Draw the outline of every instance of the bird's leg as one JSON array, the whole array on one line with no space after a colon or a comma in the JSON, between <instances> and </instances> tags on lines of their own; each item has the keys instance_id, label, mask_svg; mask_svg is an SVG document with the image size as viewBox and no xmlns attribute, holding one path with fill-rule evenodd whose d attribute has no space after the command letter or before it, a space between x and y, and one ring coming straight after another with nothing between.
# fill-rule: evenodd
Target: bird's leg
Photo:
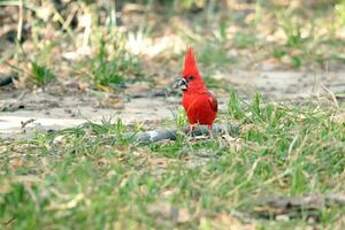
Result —
<instances>
[{"instance_id":1,"label":"bird's leg","mask_svg":"<svg viewBox=\"0 0 345 230\"><path fill-rule=\"evenodd\" d=\"M210 138L212 138L213 140L214 134L213 136L212 125L208 125L208 130Z\"/></svg>"},{"instance_id":2,"label":"bird's leg","mask_svg":"<svg viewBox=\"0 0 345 230\"><path fill-rule=\"evenodd\" d=\"M188 132L191 137L193 135L193 131L195 127L195 124L190 124L189 127L189 132Z\"/></svg>"}]
</instances>

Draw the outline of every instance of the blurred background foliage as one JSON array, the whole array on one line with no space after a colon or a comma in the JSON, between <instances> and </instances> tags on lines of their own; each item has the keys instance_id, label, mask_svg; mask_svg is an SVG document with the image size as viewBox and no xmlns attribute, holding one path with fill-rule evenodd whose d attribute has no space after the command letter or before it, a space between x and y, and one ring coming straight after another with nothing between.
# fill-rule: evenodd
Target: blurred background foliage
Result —
<instances>
[{"instance_id":1,"label":"blurred background foliage","mask_svg":"<svg viewBox=\"0 0 345 230\"><path fill-rule=\"evenodd\" d=\"M212 85L217 85L213 76L220 72L225 73L234 69L253 70L319 69L341 70L345 59L345 0L210 0L138 0L134 1L76 0L0 0L0 74L11 72L17 76L16 87L41 87L51 82L62 84L77 79L90 87L101 90L119 90L127 84L138 81L148 81L153 84L164 85L180 73L183 52L187 46L193 46L196 50L205 76Z\"/></svg>"}]
</instances>

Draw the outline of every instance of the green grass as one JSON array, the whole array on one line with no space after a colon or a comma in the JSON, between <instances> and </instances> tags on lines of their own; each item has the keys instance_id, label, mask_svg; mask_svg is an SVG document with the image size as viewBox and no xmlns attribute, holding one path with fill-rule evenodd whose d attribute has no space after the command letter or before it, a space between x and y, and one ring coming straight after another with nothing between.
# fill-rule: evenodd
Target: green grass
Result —
<instances>
[{"instance_id":1,"label":"green grass","mask_svg":"<svg viewBox=\"0 0 345 230\"><path fill-rule=\"evenodd\" d=\"M237 32L234 37L233 42L235 47L241 49L250 48L248 47L253 47L257 41L257 40L254 34L252 34L241 32Z\"/></svg>"},{"instance_id":2,"label":"green grass","mask_svg":"<svg viewBox=\"0 0 345 230\"><path fill-rule=\"evenodd\" d=\"M32 62L32 68L31 72L32 80L34 83L35 84L42 87L50 82L55 79L55 76L50 69L45 66L37 64L39 63L33 62Z\"/></svg>"},{"instance_id":3,"label":"green grass","mask_svg":"<svg viewBox=\"0 0 345 230\"><path fill-rule=\"evenodd\" d=\"M91 124L50 134L38 134L31 140L10 142L4 140L0 141L0 184L0 223L12 229L72 228L93 229L116 228L144 229L151 228L213 229L217 227L226 229L229 223L220 220L219 216L230 215L235 211L250 214L255 208L255 200L272 195L291 196L313 193L344 192L345 144L345 125L332 122L330 116L336 111L332 108L322 109L311 105L307 106L280 105L263 103L259 94L249 103L242 102L235 93L231 91L229 105L229 112L221 114L219 122L236 122L241 124L241 132L238 137L209 139L196 141L182 135L176 141L143 145L135 144L132 138L124 135L128 130L121 121L115 123ZM252 219L252 223L259 229L295 229L296 226L305 227L310 225L302 217L286 221ZM321 219L316 225L332 229L337 223L339 216L344 215L345 208L334 206L319 210ZM180 126L184 122L180 114L177 122ZM168 211L175 210L178 214L172 214Z\"/></svg>"},{"instance_id":4,"label":"green grass","mask_svg":"<svg viewBox=\"0 0 345 230\"><path fill-rule=\"evenodd\" d=\"M125 42L123 36L116 34L112 33L107 37L107 40L101 38L98 45L98 51L94 57L87 61L88 65L92 67L90 69L91 73L91 77L95 85L101 87L103 86L115 88L119 86L129 82L141 74L141 72L138 60L135 56L131 54L123 47Z\"/></svg>"}]
</instances>

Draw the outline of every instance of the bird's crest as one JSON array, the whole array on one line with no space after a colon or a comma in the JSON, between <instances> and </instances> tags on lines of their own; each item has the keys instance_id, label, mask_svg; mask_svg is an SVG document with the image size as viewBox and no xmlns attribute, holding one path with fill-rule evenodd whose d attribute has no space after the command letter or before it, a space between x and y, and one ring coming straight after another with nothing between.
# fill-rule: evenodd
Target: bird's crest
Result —
<instances>
[{"instance_id":1,"label":"bird's crest","mask_svg":"<svg viewBox=\"0 0 345 230\"><path fill-rule=\"evenodd\" d=\"M184 63L183 76L185 77L192 76L196 77L200 76L199 73L199 71L197 65L195 56L193 52L193 50L190 46L187 51L185 57Z\"/></svg>"}]
</instances>

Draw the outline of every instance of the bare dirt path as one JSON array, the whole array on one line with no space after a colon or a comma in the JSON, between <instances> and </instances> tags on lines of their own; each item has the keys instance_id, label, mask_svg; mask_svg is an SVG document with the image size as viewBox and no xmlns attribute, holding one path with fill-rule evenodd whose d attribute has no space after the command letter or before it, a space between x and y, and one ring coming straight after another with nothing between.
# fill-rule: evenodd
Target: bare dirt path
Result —
<instances>
[{"instance_id":1,"label":"bare dirt path","mask_svg":"<svg viewBox=\"0 0 345 230\"><path fill-rule=\"evenodd\" d=\"M24 98L16 102L14 98L11 105L11 100L1 99L0 102L3 106L9 106L4 110L13 110L0 113L0 137L9 137L25 135L35 130L56 130L76 126L89 121L99 122L103 120L115 120L120 119L127 124L138 122L143 122L150 123L168 118L173 118L173 112L178 105L177 98L138 98L129 100L126 102L121 102L116 108L103 108L93 100L89 102L81 96L69 96L61 98L56 98L45 93L40 93L35 95L29 94Z\"/></svg>"},{"instance_id":2,"label":"bare dirt path","mask_svg":"<svg viewBox=\"0 0 345 230\"><path fill-rule=\"evenodd\" d=\"M146 97L130 99L108 98L104 98L100 101L98 97L89 93L70 95L66 96L62 95L56 96L43 92L38 92L34 93L30 92L23 93L17 92L1 92L0 97L0 137L11 138L25 136L31 133L35 130L54 130L77 126L85 122L90 121L100 122L102 120L113 120L120 119L127 124L138 122L150 124L157 123L165 119L173 119L179 104L179 97ZM286 100L303 100L312 96L343 93L345 92L345 73L341 72L333 72L325 74L314 74L303 72L286 72L282 71L256 72L235 71L230 75L223 75L225 84L233 86L241 95L250 97L257 91L261 92L268 99L277 101ZM226 106L227 95L218 95L221 105L220 109L224 110Z\"/></svg>"}]
</instances>

